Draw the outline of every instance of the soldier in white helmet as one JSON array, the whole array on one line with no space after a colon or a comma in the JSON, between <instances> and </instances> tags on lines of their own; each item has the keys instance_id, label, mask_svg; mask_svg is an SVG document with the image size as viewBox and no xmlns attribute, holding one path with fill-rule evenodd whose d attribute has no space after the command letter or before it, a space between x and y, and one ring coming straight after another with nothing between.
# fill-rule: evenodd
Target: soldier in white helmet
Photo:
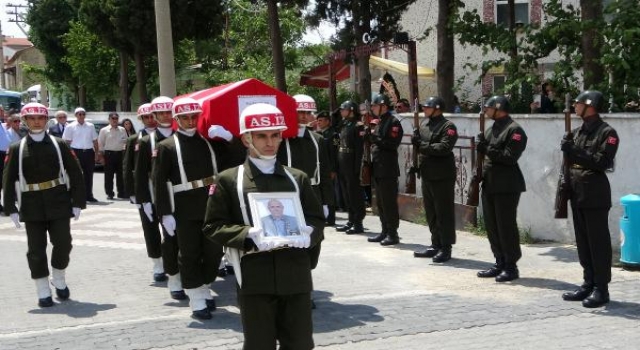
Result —
<instances>
[{"instance_id":1,"label":"soldier in white helmet","mask_svg":"<svg viewBox=\"0 0 640 350\"><path fill-rule=\"evenodd\" d=\"M164 270L162 259L162 237L159 222L152 217L153 221L148 217L142 207L137 200L135 194L135 183L134 179L136 163L140 149L139 140L156 131L157 123L151 111L151 103L145 103L140 106L137 111L137 117L143 123L144 128L128 138L126 144L123 160L123 173L125 192L131 194L130 201L138 207L148 256L153 261L153 279L157 282L162 282L167 280L167 276Z\"/></svg>"},{"instance_id":2,"label":"soldier in white helmet","mask_svg":"<svg viewBox=\"0 0 640 350\"><path fill-rule=\"evenodd\" d=\"M141 138L138 142L138 149L134 175L135 197L136 202L141 205L144 213L151 225L160 226L160 219L155 210L151 176L153 164L157 155L157 144L163 140L172 136L174 132L172 128L173 122L172 113L173 99L165 96L159 96L152 100L150 110L157 125L156 130ZM163 270L168 276L168 288L172 299L179 300L186 300L187 298L182 286L178 263L178 243L176 237L170 235L163 228L162 243L162 258ZM154 273L154 280L157 276L161 282L161 276ZM160 271L159 267L154 266L154 271Z\"/></svg>"},{"instance_id":3,"label":"soldier in white helmet","mask_svg":"<svg viewBox=\"0 0 640 350\"><path fill-rule=\"evenodd\" d=\"M21 228L20 221L25 223L28 247L27 258L32 278L36 283L39 307L49 307L54 305L50 287L47 253L47 239L53 246L51 259L52 273L51 283L55 288L57 297L61 300L69 299L70 292L65 280L65 270L69 263L72 240L70 230L70 217L79 218L81 209L86 207L85 189L82 171L75 156L66 142L45 132L48 119L47 107L38 103L29 103L22 108L21 117L29 130L29 134L19 142L11 145L8 154L3 179L5 213L11 218L17 228Z\"/></svg>"},{"instance_id":4,"label":"soldier in white helmet","mask_svg":"<svg viewBox=\"0 0 640 350\"><path fill-rule=\"evenodd\" d=\"M293 96L297 104L297 112L298 128L297 137L286 139L281 143L278 153L278 160L284 165L301 170L306 173L310 179L312 187L323 206L323 211L326 220L329 214L329 206L334 206L334 200L333 183L331 180L331 167L329 159L329 151L326 147L323 136L309 129L308 126L315 122L316 103L312 97L307 95L300 94ZM321 245L317 244L311 251L312 269L316 269L320 253ZM314 308L316 304L311 304Z\"/></svg>"},{"instance_id":5,"label":"soldier in white helmet","mask_svg":"<svg viewBox=\"0 0 640 350\"><path fill-rule=\"evenodd\" d=\"M157 156L153 171L153 182L156 212L168 234L178 238L180 275L185 292L189 298L193 319L211 319L211 312L217 308L209 286L215 280L223 254L222 246L204 237L202 231L209 188L214 182L219 170L226 169L221 159L226 150L227 141L209 141L196 132L202 110L200 104L192 98L180 98L175 101L172 108L172 114L178 125L178 131L170 137L160 142L157 147ZM211 126L220 134L232 135L221 126Z\"/></svg>"},{"instance_id":6,"label":"soldier in white helmet","mask_svg":"<svg viewBox=\"0 0 640 350\"><path fill-rule=\"evenodd\" d=\"M204 232L211 240L228 248L227 254L234 264L238 286L238 296L245 340L244 349L275 349L277 341L282 349L304 350L313 348L311 306L310 293L312 289L310 250L319 243L323 236L324 218L321 205L313 190L308 176L302 171L284 166L275 158L282 139L282 131L287 128L283 114L279 109L268 104L258 103L243 109L240 118L240 131L243 143L249 150L249 155L243 165L226 170L219 175L215 184L210 188L205 221ZM252 218L246 195L251 192L296 192L300 200L306 225L301 227L301 232L310 238L305 241L296 241L286 245L262 243L259 225L260 218Z\"/></svg>"}]
</instances>

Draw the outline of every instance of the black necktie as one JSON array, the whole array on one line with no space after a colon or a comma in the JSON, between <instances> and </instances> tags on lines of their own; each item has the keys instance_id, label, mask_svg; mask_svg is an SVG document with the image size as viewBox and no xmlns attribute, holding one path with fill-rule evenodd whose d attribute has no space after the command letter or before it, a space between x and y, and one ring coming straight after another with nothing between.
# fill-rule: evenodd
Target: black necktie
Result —
<instances>
[{"instance_id":1,"label":"black necktie","mask_svg":"<svg viewBox=\"0 0 640 350\"><path fill-rule=\"evenodd\" d=\"M60 124L60 129L61 135L64 131L64 125L62 124Z\"/></svg>"}]
</instances>

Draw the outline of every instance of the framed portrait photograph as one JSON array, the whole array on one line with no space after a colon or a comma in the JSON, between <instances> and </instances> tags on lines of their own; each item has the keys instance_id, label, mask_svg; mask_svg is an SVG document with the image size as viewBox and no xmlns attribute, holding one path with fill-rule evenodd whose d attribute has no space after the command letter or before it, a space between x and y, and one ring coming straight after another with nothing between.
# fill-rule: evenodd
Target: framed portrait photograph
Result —
<instances>
[{"instance_id":1,"label":"framed portrait photograph","mask_svg":"<svg viewBox=\"0 0 640 350\"><path fill-rule=\"evenodd\" d=\"M271 192L269 193L249 193L248 198L254 226L262 229L261 241L268 241L285 243L294 241L303 240L305 236L309 236L300 229L306 225L299 197L297 193L293 192Z\"/></svg>"}]
</instances>

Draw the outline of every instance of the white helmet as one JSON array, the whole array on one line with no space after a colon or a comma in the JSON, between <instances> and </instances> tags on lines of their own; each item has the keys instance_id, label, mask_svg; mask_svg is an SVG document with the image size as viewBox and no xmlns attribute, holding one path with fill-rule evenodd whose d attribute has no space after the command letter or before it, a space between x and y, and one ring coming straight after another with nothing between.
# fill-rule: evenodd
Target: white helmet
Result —
<instances>
[{"instance_id":1,"label":"white helmet","mask_svg":"<svg viewBox=\"0 0 640 350\"><path fill-rule=\"evenodd\" d=\"M202 109L199 103L192 98L186 97L178 99L174 102L172 108L172 112L173 118L177 118L179 115L199 113L202 113Z\"/></svg>"},{"instance_id":2,"label":"white helmet","mask_svg":"<svg viewBox=\"0 0 640 350\"><path fill-rule=\"evenodd\" d=\"M240 115L239 124L240 135L248 132L257 131L278 130L283 131L287 129L284 114L276 107L272 105L264 103L256 103L245 108Z\"/></svg>"},{"instance_id":3,"label":"white helmet","mask_svg":"<svg viewBox=\"0 0 640 350\"><path fill-rule=\"evenodd\" d=\"M32 102L23 106L20 113L21 117L24 117L28 115L41 115L48 116L48 111L46 107L42 104L36 102Z\"/></svg>"},{"instance_id":4,"label":"white helmet","mask_svg":"<svg viewBox=\"0 0 640 350\"><path fill-rule=\"evenodd\" d=\"M315 100L310 96L302 94L298 94L293 96L296 102L297 106L297 111L308 111L315 112L317 111L316 104Z\"/></svg>"},{"instance_id":5,"label":"white helmet","mask_svg":"<svg viewBox=\"0 0 640 350\"><path fill-rule=\"evenodd\" d=\"M137 116L140 120L142 116L151 114L151 104L149 103L145 103L141 105L140 105L137 110Z\"/></svg>"},{"instance_id":6,"label":"white helmet","mask_svg":"<svg viewBox=\"0 0 640 350\"><path fill-rule=\"evenodd\" d=\"M150 109L151 109L152 114L154 112L161 112L166 111L171 112L174 101L170 98L165 96L158 96L152 100Z\"/></svg>"}]
</instances>

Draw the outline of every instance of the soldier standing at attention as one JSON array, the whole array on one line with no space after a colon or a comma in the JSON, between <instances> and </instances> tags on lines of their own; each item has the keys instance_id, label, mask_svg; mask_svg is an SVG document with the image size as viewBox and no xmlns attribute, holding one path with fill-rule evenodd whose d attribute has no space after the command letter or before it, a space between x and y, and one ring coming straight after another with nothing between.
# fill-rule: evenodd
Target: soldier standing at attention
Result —
<instances>
[{"instance_id":1,"label":"soldier standing at attention","mask_svg":"<svg viewBox=\"0 0 640 350\"><path fill-rule=\"evenodd\" d=\"M437 96L428 98L422 107L424 113L429 121L414 132L413 143L419 148L419 159L423 200L428 225L431 232L431 246L425 250L414 252L414 257L420 257L433 258L433 262L442 263L450 260L451 256L452 245L456 243L454 194L456 174L456 168L453 150L458 138L457 128L453 123L445 118L442 113L445 108L444 100Z\"/></svg>"},{"instance_id":2,"label":"soldier standing at attention","mask_svg":"<svg viewBox=\"0 0 640 350\"><path fill-rule=\"evenodd\" d=\"M377 237L373 237L370 241L374 242L381 238L380 244L384 246L398 244L400 239L397 232L399 225L399 212L397 200L398 192L398 179L400 175L398 149L403 137L403 129L400 122L391 112L391 103L389 97L383 94L377 94L373 99L371 107L373 114L381 120L371 133L371 147L373 188L375 189L377 206L382 228L381 234Z\"/></svg>"},{"instance_id":3,"label":"soldier standing at attention","mask_svg":"<svg viewBox=\"0 0 640 350\"><path fill-rule=\"evenodd\" d=\"M318 133L322 135L325 148L328 154L328 165L330 176L330 182L334 195L334 200L335 199L335 183L337 175L337 153L339 145L339 137L332 125L331 117L328 112L320 112L316 118L316 125ZM335 226L336 200L333 205L328 205L329 213L326 219L326 224L329 226Z\"/></svg>"},{"instance_id":4,"label":"soldier standing at attention","mask_svg":"<svg viewBox=\"0 0 640 350\"><path fill-rule=\"evenodd\" d=\"M297 104L297 112L298 130L297 137L285 139L280 145L277 156L278 161L282 164L305 172L309 178L313 189L317 197L323 205L323 212L326 219L329 215L329 206L334 205L334 194L331 180L328 150L321 135L307 128L315 119L313 114L316 110L315 100L309 96L300 94L293 96ZM310 249L311 268L316 269L322 245L319 243ZM311 304L315 309L315 303Z\"/></svg>"},{"instance_id":5,"label":"soldier standing at attention","mask_svg":"<svg viewBox=\"0 0 640 350\"><path fill-rule=\"evenodd\" d=\"M151 104L146 102L137 109L137 118L142 121L144 128L127 139L123 161L123 176L125 192L130 194L130 201L137 206L140 216L148 257L152 259L153 265L153 273L154 281L158 282L162 282L167 280L162 261L162 247L161 249L162 237L160 231L158 220L150 220L137 200L135 194L135 166L139 152L139 141L144 137L156 131L157 123L150 110Z\"/></svg>"},{"instance_id":6,"label":"soldier standing at attention","mask_svg":"<svg viewBox=\"0 0 640 350\"><path fill-rule=\"evenodd\" d=\"M69 263L69 257L72 247L72 239L70 231L70 217L79 218L81 209L86 207L85 190L81 167L66 142L45 132L48 120L47 107L38 103L29 103L22 108L21 116L29 131L28 135L19 142L10 146L3 177L4 197L4 208L6 215L10 216L16 227L20 228L20 221L25 223L28 247L27 256L31 277L35 281L40 308L54 306L49 285L49 272L47 254L47 231L53 247L51 260L52 272L51 284L55 287L56 294L60 300L68 300L70 292L65 280L65 271Z\"/></svg>"},{"instance_id":7,"label":"soldier standing at attention","mask_svg":"<svg viewBox=\"0 0 640 350\"><path fill-rule=\"evenodd\" d=\"M364 233L364 229L362 223L366 214L365 207L364 193L360 184L360 175L362 163L365 130L363 124L358 121L358 105L351 101L344 101L340 107L340 112L343 119L343 124L339 134L340 144L338 151L338 162L340 182L346 208L348 212L348 220L346 224L336 228L337 231L349 234Z\"/></svg>"},{"instance_id":8,"label":"soldier standing at attention","mask_svg":"<svg viewBox=\"0 0 640 350\"><path fill-rule=\"evenodd\" d=\"M140 204L151 226L160 226L159 218L156 214L154 205L155 201L152 190L152 170L157 154L157 144L163 140L173 135L172 122L172 111L173 101L170 97L160 96L152 100L150 110L157 124L156 130L139 139L134 178L136 203ZM184 301L187 297L183 290L178 263L178 255L179 251L177 237L170 235L163 227L162 244L162 261L164 272L169 275L167 285L172 299ZM162 276L154 274L154 279L162 281ZM154 271L159 271L159 267L155 265L159 261L155 260L154 264Z\"/></svg>"},{"instance_id":9,"label":"soldier standing at attention","mask_svg":"<svg viewBox=\"0 0 640 350\"><path fill-rule=\"evenodd\" d=\"M484 105L485 115L495 121L485 134L478 134L477 149L480 155L486 155L482 176L482 199L483 215L491 248L496 261L490 269L478 272L477 276L483 278L494 277L497 282L511 281L520 278L516 263L521 257L520 239L517 224L517 209L521 193L526 190L525 180L518 164L518 160L526 148L527 137L522 127L509 116L509 100L503 96L492 96Z\"/></svg>"},{"instance_id":10,"label":"soldier standing at attention","mask_svg":"<svg viewBox=\"0 0 640 350\"><path fill-rule=\"evenodd\" d=\"M311 268L308 249L319 243L324 225L324 218L321 204L314 193L308 177L304 172L281 165L275 157L285 129L284 116L279 108L259 102L244 109L240 117L240 131L243 143L250 150L245 164L220 173L216 183L210 187L203 233L211 240L228 248L227 253L234 262L238 286L238 296L244 335L244 349L276 349L277 341L282 349L308 350L314 348L310 293L312 288ZM262 244L260 239L254 240L263 231L255 225L261 218L252 218L247 196L250 192L295 192L300 200L306 225L300 229L311 238L302 243L279 245Z\"/></svg>"},{"instance_id":11,"label":"soldier standing at attention","mask_svg":"<svg viewBox=\"0 0 640 350\"><path fill-rule=\"evenodd\" d=\"M583 91L574 101L576 114L583 120L582 126L573 130L572 135L565 135L562 141L561 148L568 158L571 164L570 176L571 192L570 198L579 260L583 270L583 285L573 292L566 292L562 296L565 301L581 301L584 307L593 308L602 306L609 302L608 285L611 279L612 252L610 231L608 225L608 214L611 207L611 189L605 170L612 168L619 144L619 140L616 130L603 121L599 113L604 104L603 95L598 91Z\"/></svg>"},{"instance_id":12,"label":"soldier standing at attention","mask_svg":"<svg viewBox=\"0 0 640 350\"><path fill-rule=\"evenodd\" d=\"M202 232L209 187L214 181L223 165L219 161L226 148L222 142L209 142L197 132L198 121L202 110L198 102L191 98L182 98L175 101L172 107L178 126L177 132L157 145L157 156L153 171L153 185L155 196L156 214L162 218L162 224L169 235L177 237L179 249L179 265L182 284L189 299L193 317L197 319L209 319L216 306L209 286L216 278L223 254L222 246L205 238ZM218 132L223 127L217 126Z\"/></svg>"}]
</instances>

